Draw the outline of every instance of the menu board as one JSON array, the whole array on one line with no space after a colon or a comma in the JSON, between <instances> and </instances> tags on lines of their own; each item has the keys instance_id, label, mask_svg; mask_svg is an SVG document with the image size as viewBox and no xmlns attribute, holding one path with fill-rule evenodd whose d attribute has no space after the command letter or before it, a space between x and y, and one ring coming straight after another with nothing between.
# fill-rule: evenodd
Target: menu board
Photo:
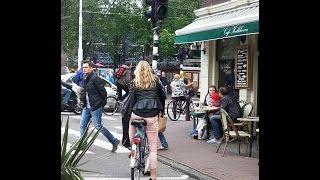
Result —
<instances>
[{"instance_id":1,"label":"menu board","mask_svg":"<svg viewBox=\"0 0 320 180\"><path fill-rule=\"evenodd\" d=\"M248 69L248 50L248 46L241 46L236 49L235 72L235 88L248 88L248 74L249 76Z\"/></svg>"}]
</instances>

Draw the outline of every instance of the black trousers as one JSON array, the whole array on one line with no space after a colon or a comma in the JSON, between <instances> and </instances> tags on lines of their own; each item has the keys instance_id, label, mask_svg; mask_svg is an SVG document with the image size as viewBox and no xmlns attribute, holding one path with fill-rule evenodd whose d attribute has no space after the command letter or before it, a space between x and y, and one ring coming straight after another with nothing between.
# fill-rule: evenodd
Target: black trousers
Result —
<instances>
[{"instance_id":1,"label":"black trousers","mask_svg":"<svg viewBox=\"0 0 320 180\"><path fill-rule=\"evenodd\" d=\"M122 101L124 99L125 99L128 94L129 90L130 89L126 86L125 86L118 82L116 82L118 97L118 99ZM124 90L126 92L124 96L122 96L122 90Z\"/></svg>"},{"instance_id":2,"label":"black trousers","mask_svg":"<svg viewBox=\"0 0 320 180\"><path fill-rule=\"evenodd\" d=\"M130 117L122 117L122 124L123 134L122 141L122 145L127 148L127 147L131 147L130 146L129 131L128 133L129 129L129 125Z\"/></svg>"}]
</instances>

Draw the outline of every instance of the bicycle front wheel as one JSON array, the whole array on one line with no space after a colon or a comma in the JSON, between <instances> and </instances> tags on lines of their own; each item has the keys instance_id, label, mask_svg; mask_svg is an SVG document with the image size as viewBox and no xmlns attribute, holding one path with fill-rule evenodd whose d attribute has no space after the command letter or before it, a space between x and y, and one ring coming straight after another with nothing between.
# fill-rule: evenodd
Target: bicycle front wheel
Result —
<instances>
[{"instance_id":1,"label":"bicycle front wheel","mask_svg":"<svg viewBox=\"0 0 320 180\"><path fill-rule=\"evenodd\" d=\"M116 98L112 96L108 96L110 97L107 97L107 101L106 105L105 105L103 110L104 114L109 115L109 116L114 115L114 114L118 109L118 103Z\"/></svg>"},{"instance_id":2,"label":"bicycle front wheel","mask_svg":"<svg viewBox=\"0 0 320 180\"><path fill-rule=\"evenodd\" d=\"M177 121L179 118L181 114L181 110L178 110L178 101L174 101L172 100L168 103L167 110L167 114L170 120L171 119L173 121Z\"/></svg>"}]
</instances>

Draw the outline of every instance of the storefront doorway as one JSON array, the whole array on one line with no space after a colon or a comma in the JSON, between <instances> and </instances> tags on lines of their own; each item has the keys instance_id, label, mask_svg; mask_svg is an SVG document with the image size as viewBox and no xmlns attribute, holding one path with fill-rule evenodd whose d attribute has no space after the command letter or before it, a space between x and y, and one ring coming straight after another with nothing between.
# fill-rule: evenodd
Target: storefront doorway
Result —
<instances>
[{"instance_id":1,"label":"storefront doorway","mask_svg":"<svg viewBox=\"0 0 320 180\"><path fill-rule=\"evenodd\" d=\"M237 37L232 37L234 38L229 38L225 39L217 40L217 58L219 66L219 75L218 86L220 87L224 86L227 87L228 91L232 93L237 100L239 100L239 89L235 89L234 81L235 55L236 51L236 47L240 45L240 39Z\"/></svg>"}]
</instances>

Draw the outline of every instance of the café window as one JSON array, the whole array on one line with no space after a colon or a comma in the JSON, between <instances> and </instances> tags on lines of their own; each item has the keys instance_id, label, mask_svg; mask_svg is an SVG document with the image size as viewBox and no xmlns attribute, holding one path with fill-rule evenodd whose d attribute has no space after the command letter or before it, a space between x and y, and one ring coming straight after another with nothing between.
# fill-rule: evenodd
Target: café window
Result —
<instances>
[{"instance_id":1,"label":"caf\u00e9 window","mask_svg":"<svg viewBox=\"0 0 320 180\"><path fill-rule=\"evenodd\" d=\"M217 59L219 66L219 75L218 86L220 87L224 86L227 87L228 91L230 91L234 94L237 99L239 95L239 90L235 88L234 72L235 64L235 57L236 49L240 44L240 39L237 37L231 37L233 38L229 38L217 40Z\"/></svg>"}]
</instances>

